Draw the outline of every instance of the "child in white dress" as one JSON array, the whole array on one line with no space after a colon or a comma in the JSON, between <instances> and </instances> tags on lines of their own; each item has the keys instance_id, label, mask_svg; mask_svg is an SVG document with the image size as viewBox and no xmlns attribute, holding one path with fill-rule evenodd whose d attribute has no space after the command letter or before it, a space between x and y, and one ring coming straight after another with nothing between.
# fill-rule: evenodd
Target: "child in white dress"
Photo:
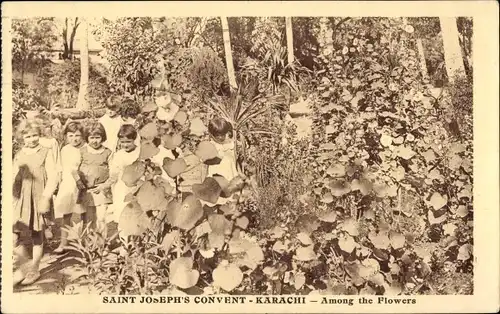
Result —
<instances>
[{"instance_id":1,"label":"child in white dress","mask_svg":"<svg viewBox=\"0 0 500 314\"><path fill-rule=\"evenodd\" d=\"M78 170L81 162L80 148L85 144L84 139L84 129L80 122L70 121L65 128L64 133L67 144L61 149L61 160L62 170L60 186L54 203L55 215L57 219L62 217L61 240L59 247L54 250L54 253L64 253L67 245L67 231L63 230L71 224L72 213L79 214L81 219L84 224L87 222L85 209L77 204L80 191L84 189L83 185L78 174Z\"/></svg>"},{"instance_id":2,"label":"child in white dress","mask_svg":"<svg viewBox=\"0 0 500 314\"><path fill-rule=\"evenodd\" d=\"M234 148L234 141L228 136L232 131L232 125L223 118L216 118L211 120L208 126L208 130L211 137L211 142L216 148L219 154L221 160L219 164L212 165L208 166L207 178L217 174L223 176L226 180L230 181L238 175L238 172L236 166L236 158Z\"/></svg>"},{"instance_id":3,"label":"child in white dress","mask_svg":"<svg viewBox=\"0 0 500 314\"><path fill-rule=\"evenodd\" d=\"M127 204L125 198L133 189L133 187L129 187L123 182L122 178L124 169L139 159L140 154L140 150L135 143L138 136L136 129L131 124L124 124L120 129L118 133L119 144L121 148L114 154L110 164L109 179L96 187L97 190L103 193L111 189L112 195L112 203L108 208L108 213L112 214L112 220L118 223L122 211Z\"/></svg>"},{"instance_id":4,"label":"child in white dress","mask_svg":"<svg viewBox=\"0 0 500 314\"><path fill-rule=\"evenodd\" d=\"M105 115L100 118L99 122L104 126L107 138L103 145L108 148L113 152L116 152L118 145L118 138L117 134L123 122L118 112L119 107L118 103L120 102L121 98L118 96L112 96L107 100L106 107L106 111Z\"/></svg>"},{"instance_id":5,"label":"child in white dress","mask_svg":"<svg viewBox=\"0 0 500 314\"><path fill-rule=\"evenodd\" d=\"M206 177L212 177L215 175L223 176L228 182L239 175L236 166L236 157L234 147L234 141L228 136L232 131L232 125L223 118L216 118L211 120L208 126L208 130L211 137L211 142L217 150L220 159L220 163L208 166ZM220 197L216 204L220 205L227 203L230 199Z\"/></svg>"}]
</instances>

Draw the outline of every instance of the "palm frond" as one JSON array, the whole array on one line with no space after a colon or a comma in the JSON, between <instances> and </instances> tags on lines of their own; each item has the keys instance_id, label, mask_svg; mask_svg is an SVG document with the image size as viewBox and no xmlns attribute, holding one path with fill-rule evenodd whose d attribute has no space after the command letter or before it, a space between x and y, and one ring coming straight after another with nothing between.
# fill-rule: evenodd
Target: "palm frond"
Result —
<instances>
[{"instance_id":1,"label":"palm frond","mask_svg":"<svg viewBox=\"0 0 500 314\"><path fill-rule=\"evenodd\" d=\"M250 114L248 114L245 116L239 121L239 125L241 126L245 125L245 123L252 119L253 119L258 116L266 112L269 109L266 107L262 107L262 108Z\"/></svg>"},{"instance_id":2,"label":"palm frond","mask_svg":"<svg viewBox=\"0 0 500 314\"><path fill-rule=\"evenodd\" d=\"M263 106L264 104L261 103L256 101L257 102L250 103L247 107L243 109L237 118L237 120L241 120L245 118L246 116L251 115L256 109L257 111L259 106Z\"/></svg>"}]
</instances>

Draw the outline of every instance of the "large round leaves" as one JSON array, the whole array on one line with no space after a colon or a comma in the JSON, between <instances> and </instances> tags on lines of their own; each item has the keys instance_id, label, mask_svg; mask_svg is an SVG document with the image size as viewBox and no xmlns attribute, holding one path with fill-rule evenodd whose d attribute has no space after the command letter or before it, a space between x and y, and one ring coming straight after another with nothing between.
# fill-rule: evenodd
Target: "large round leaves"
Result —
<instances>
[{"instance_id":1,"label":"large round leaves","mask_svg":"<svg viewBox=\"0 0 500 314\"><path fill-rule=\"evenodd\" d=\"M211 177L206 177L202 184L193 184L192 189L195 196L200 199L207 202L212 203L217 203L222 190L217 180Z\"/></svg>"},{"instance_id":2,"label":"large round leaves","mask_svg":"<svg viewBox=\"0 0 500 314\"><path fill-rule=\"evenodd\" d=\"M195 155L199 157L203 162L214 159L218 157L218 153L216 148L211 142L207 141L204 141L199 143L195 152Z\"/></svg>"},{"instance_id":3,"label":"large round leaves","mask_svg":"<svg viewBox=\"0 0 500 314\"><path fill-rule=\"evenodd\" d=\"M229 292L233 290L240 285L243 279L243 273L237 265L229 263L226 261L222 261L217 268L213 270L212 276L214 280L214 285L220 287L226 291Z\"/></svg>"},{"instance_id":4,"label":"large round leaves","mask_svg":"<svg viewBox=\"0 0 500 314\"><path fill-rule=\"evenodd\" d=\"M156 186L150 181L146 181L139 189L136 197L139 204L144 211L159 210L163 210L166 202L165 195L165 189L162 187Z\"/></svg>"},{"instance_id":5,"label":"large round leaves","mask_svg":"<svg viewBox=\"0 0 500 314\"><path fill-rule=\"evenodd\" d=\"M169 135L171 134L167 134L162 137L162 139L164 147L170 150L173 150L177 148L182 142L182 136L179 134L175 134Z\"/></svg>"},{"instance_id":6,"label":"large round leaves","mask_svg":"<svg viewBox=\"0 0 500 314\"><path fill-rule=\"evenodd\" d=\"M150 225L150 221L144 211L141 207L138 202L134 201L127 204L120 215L118 227L120 229L124 236L136 236L140 235L145 232Z\"/></svg>"},{"instance_id":7,"label":"large round leaves","mask_svg":"<svg viewBox=\"0 0 500 314\"><path fill-rule=\"evenodd\" d=\"M170 224L174 226L185 230L189 230L193 228L198 220L203 216L203 210L202 205L200 201L196 199L195 195L190 194L181 202L174 200L169 203L167 207L167 219Z\"/></svg>"},{"instance_id":8,"label":"large round leaves","mask_svg":"<svg viewBox=\"0 0 500 314\"><path fill-rule=\"evenodd\" d=\"M186 162L183 158L179 158L174 160L168 157L165 157L163 161L163 168L169 177L174 178L183 173L187 168L188 167Z\"/></svg>"},{"instance_id":9,"label":"large round leaves","mask_svg":"<svg viewBox=\"0 0 500 314\"><path fill-rule=\"evenodd\" d=\"M226 219L223 215L217 214L213 214L208 217L208 221L211 231L208 236L209 243L211 248L221 249L225 242L225 234L231 234L232 228L233 227L232 222Z\"/></svg>"},{"instance_id":10,"label":"large round leaves","mask_svg":"<svg viewBox=\"0 0 500 314\"><path fill-rule=\"evenodd\" d=\"M156 123L151 122L151 123L146 124L139 132L140 135L142 139L145 139L150 141L157 137L158 135L158 129Z\"/></svg>"},{"instance_id":11,"label":"large round leaves","mask_svg":"<svg viewBox=\"0 0 500 314\"><path fill-rule=\"evenodd\" d=\"M170 275L170 279L171 283L182 289L186 289L195 286L198 281L199 277L199 272L193 268L193 259L186 257L180 257L171 262L169 269Z\"/></svg>"},{"instance_id":12,"label":"large round leaves","mask_svg":"<svg viewBox=\"0 0 500 314\"><path fill-rule=\"evenodd\" d=\"M154 143L149 142L145 141L147 142L142 143L140 147L140 154L139 159L142 160L150 159L159 153L160 149L153 144Z\"/></svg>"},{"instance_id":13,"label":"large round leaves","mask_svg":"<svg viewBox=\"0 0 500 314\"><path fill-rule=\"evenodd\" d=\"M190 130L190 134L196 135L197 136L201 136L207 131L207 127L204 125L203 121L199 118L195 118L191 120Z\"/></svg>"},{"instance_id":14,"label":"large round leaves","mask_svg":"<svg viewBox=\"0 0 500 314\"><path fill-rule=\"evenodd\" d=\"M145 172L145 167L144 163L140 161L136 161L130 165L126 166L123 171L122 178L123 181L127 187L134 187L144 174Z\"/></svg>"},{"instance_id":15,"label":"large round leaves","mask_svg":"<svg viewBox=\"0 0 500 314\"><path fill-rule=\"evenodd\" d=\"M295 254L294 258L300 261L309 261L317 259L317 256L315 252L314 251L313 245L309 245L309 246L302 247L298 247L296 250L296 254Z\"/></svg>"}]
</instances>

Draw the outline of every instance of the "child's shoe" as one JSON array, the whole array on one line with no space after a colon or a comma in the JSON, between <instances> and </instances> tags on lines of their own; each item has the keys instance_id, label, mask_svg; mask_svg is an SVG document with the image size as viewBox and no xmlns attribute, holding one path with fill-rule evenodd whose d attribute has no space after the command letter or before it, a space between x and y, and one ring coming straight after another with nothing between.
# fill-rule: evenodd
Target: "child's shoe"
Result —
<instances>
[{"instance_id":1,"label":"child's shoe","mask_svg":"<svg viewBox=\"0 0 500 314\"><path fill-rule=\"evenodd\" d=\"M37 270L30 270L26 275L24 279L21 283L23 285L30 285L36 282L41 276L40 272Z\"/></svg>"}]
</instances>

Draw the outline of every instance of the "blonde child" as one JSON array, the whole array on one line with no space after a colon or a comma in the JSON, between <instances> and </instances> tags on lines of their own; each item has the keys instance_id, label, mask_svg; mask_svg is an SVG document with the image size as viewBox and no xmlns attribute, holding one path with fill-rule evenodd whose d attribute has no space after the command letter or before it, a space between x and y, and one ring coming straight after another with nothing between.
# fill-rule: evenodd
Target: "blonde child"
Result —
<instances>
[{"instance_id":1,"label":"blonde child","mask_svg":"<svg viewBox=\"0 0 500 314\"><path fill-rule=\"evenodd\" d=\"M54 250L54 253L64 253L67 245L67 231L63 230L71 224L72 213L79 214L82 221L85 225L87 222L85 208L76 204L81 190L86 189L78 174L81 158L80 150L84 144L84 127L78 122L72 121L67 124L64 130L64 134L67 144L61 149L61 160L62 170L60 186L54 204L56 218L62 217L61 240L59 247Z\"/></svg>"},{"instance_id":2,"label":"blonde child","mask_svg":"<svg viewBox=\"0 0 500 314\"><path fill-rule=\"evenodd\" d=\"M113 152L117 151L118 145L118 139L117 135L120 128L123 122L118 112L119 107L118 104L120 102L121 98L117 96L112 96L107 100L106 107L106 111L105 115L100 118L99 121L104 127L107 137L103 144L103 145L109 149Z\"/></svg>"},{"instance_id":3,"label":"blonde child","mask_svg":"<svg viewBox=\"0 0 500 314\"><path fill-rule=\"evenodd\" d=\"M43 112L39 112L35 117L35 121L41 125L42 129L42 135L40 138L40 145L50 149L52 159L56 167L57 182L61 182L61 177L62 169L60 157L60 145L58 141L54 135L51 121L48 115ZM54 213L54 207L53 205L57 188L55 192L52 196L51 201L51 207L49 212L45 215L48 219L46 229L49 233L45 236L48 238L53 236L52 231L52 225L54 225L53 217Z\"/></svg>"},{"instance_id":4,"label":"blonde child","mask_svg":"<svg viewBox=\"0 0 500 314\"><path fill-rule=\"evenodd\" d=\"M106 220L106 213L107 207L111 202L111 195L104 190L101 194L98 190L94 190L95 187L105 182L109 179L109 165L111 160L112 154L111 150L103 145L107 138L104 126L98 122L93 122L87 128L86 135L86 140L87 144L80 149L81 161L79 169L79 176L86 189L81 192L80 198L78 203L82 206L87 214L92 214L92 224L105 224Z\"/></svg>"},{"instance_id":5,"label":"blonde child","mask_svg":"<svg viewBox=\"0 0 500 314\"><path fill-rule=\"evenodd\" d=\"M35 117L36 121L41 125L42 129L42 135L40 138L40 144L44 147L51 148L52 157L54 161L58 168L58 173L59 175L61 170L60 165L60 147L59 143L52 133L52 129L50 119L44 114L41 113Z\"/></svg>"},{"instance_id":6,"label":"blonde child","mask_svg":"<svg viewBox=\"0 0 500 314\"><path fill-rule=\"evenodd\" d=\"M25 121L21 123L20 130L24 143L23 148L15 155L13 165L14 171L13 202L13 222L14 244L18 253L20 258L27 260L24 246L20 245L19 240L21 232L26 231L30 232L33 245L32 253L33 257L32 265L26 273L25 276L17 277L15 284L20 282L26 285L34 283L40 276L39 268L40 262L43 256L43 236L44 222L43 215L49 211L50 207L50 200L57 186L56 166L53 159L51 149L40 145L40 138L42 134L42 129L40 125L34 122L29 122Z\"/></svg>"},{"instance_id":7,"label":"blonde child","mask_svg":"<svg viewBox=\"0 0 500 314\"><path fill-rule=\"evenodd\" d=\"M119 144L121 148L114 155L110 163L110 168L109 179L105 182L97 186L93 191L105 192L111 189L112 195L112 204L108 208L108 212L113 214L113 220L118 223L122 211L126 204L125 198L130 191L132 191L133 187L129 187L123 182L122 178L125 167L130 165L139 159L140 149L137 147L136 142L138 135L136 130L133 125L127 124L122 125L118 133Z\"/></svg>"}]
</instances>

